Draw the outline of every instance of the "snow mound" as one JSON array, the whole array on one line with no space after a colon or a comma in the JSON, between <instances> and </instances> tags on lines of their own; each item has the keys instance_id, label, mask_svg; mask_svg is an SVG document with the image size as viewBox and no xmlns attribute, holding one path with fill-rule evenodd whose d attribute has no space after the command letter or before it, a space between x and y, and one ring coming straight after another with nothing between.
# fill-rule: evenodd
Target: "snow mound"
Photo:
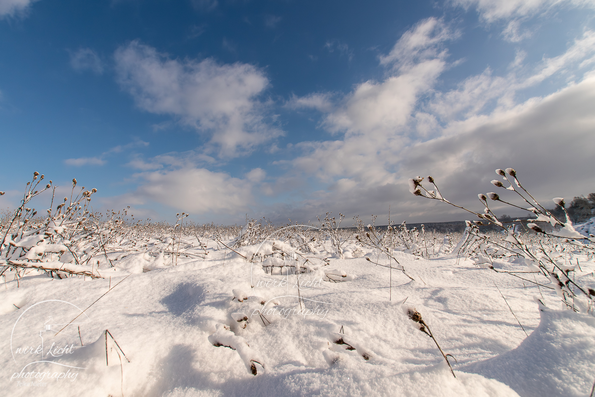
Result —
<instances>
[{"instance_id":1,"label":"snow mound","mask_svg":"<svg viewBox=\"0 0 595 397\"><path fill-rule=\"evenodd\" d=\"M583 235L588 237L590 235L595 235L595 216L587 221L581 224L577 225L574 226L576 231L577 231Z\"/></svg>"},{"instance_id":2,"label":"snow mound","mask_svg":"<svg viewBox=\"0 0 595 397\"><path fill-rule=\"evenodd\" d=\"M580 314L569 311L553 311L542 307L540 324L529 337L524 340L516 349L479 363L474 363L463 368L464 371L476 373L497 380L508 385L523 397L547 397L563 396L570 397L589 396L595 376L595 320L592 316Z\"/></svg>"}]
</instances>

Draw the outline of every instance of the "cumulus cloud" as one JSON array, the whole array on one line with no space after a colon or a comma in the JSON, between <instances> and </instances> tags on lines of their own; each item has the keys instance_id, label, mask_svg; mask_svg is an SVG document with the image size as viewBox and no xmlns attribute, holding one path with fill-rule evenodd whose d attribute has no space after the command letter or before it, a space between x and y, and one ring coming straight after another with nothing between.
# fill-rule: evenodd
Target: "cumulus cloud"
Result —
<instances>
[{"instance_id":1,"label":"cumulus cloud","mask_svg":"<svg viewBox=\"0 0 595 397\"><path fill-rule=\"evenodd\" d=\"M0 3L0 19L4 17L10 17L19 15L23 15L27 12L31 5L33 3L40 0L2 0Z\"/></svg>"},{"instance_id":2,"label":"cumulus cloud","mask_svg":"<svg viewBox=\"0 0 595 397\"><path fill-rule=\"evenodd\" d=\"M91 49L87 48L81 48L76 51L70 53L70 62L71 66L75 71L80 72L86 71L88 70L96 74L102 74L104 69L103 67L103 63L97 53Z\"/></svg>"},{"instance_id":3,"label":"cumulus cloud","mask_svg":"<svg viewBox=\"0 0 595 397\"><path fill-rule=\"evenodd\" d=\"M266 173L263 169L259 168L255 168L246 174L246 178L250 181L256 183L262 182L266 177Z\"/></svg>"},{"instance_id":4,"label":"cumulus cloud","mask_svg":"<svg viewBox=\"0 0 595 397\"><path fill-rule=\"evenodd\" d=\"M252 201L251 184L246 181L236 178L222 172L213 172L203 168L186 167L178 169L172 169L142 173L138 175L142 182L133 195L140 201L136 204L144 204L147 200L154 201L179 211L183 211L195 215L210 213L220 213L235 214L245 212Z\"/></svg>"},{"instance_id":5,"label":"cumulus cloud","mask_svg":"<svg viewBox=\"0 0 595 397\"><path fill-rule=\"evenodd\" d=\"M316 106L320 109L331 110L322 120L322 126L332 133L344 135L344 139L299 145L305 154L295 159L293 165L307 173L317 175L322 181L334 178L352 178L363 186L369 187L383 180L388 182L394 179L386 169L386 162L391 163L395 153L409 142L407 126L412 122L422 123L429 134L432 122L431 117L420 117L416 120L413 113L420 96L432 88L437 78L446 67L446 51L441 48L444 41L452 39L454 36L439 19L430 18L420 22L399 39L389 54L380 58L380 63L388 68L388 75L384 81L367 81L356 86L352 92L344 96L332 109L328 103L328 96L318 94L292 99L289 103L296 107ZM378 158L388 159L383 161Z\"/></svg>"},{"instance_id":6,"label":"cumulus cloud","mask_svg":"<svg viewBox=\"0 0 595 397\"><path fill-rule=\"evenodd\" d=\"M477 200L477 194L495 191L513 202L523 205L514 195L491 185L490 180L496 179L495 168L514 167L522 183L547 207L552 207L551 198L559 196L572 197L589 193L595 185L595 176L588 165L592 163L592 149L595 145L595 116L591 109L595 99L595 75L543 98L533 98L510 109L458 123L459 133L410 144L391 152L397 162L391 166L386 156L376 156L376 171L365 157L353 157L343 149L351 144L351 139L321 143L322 149L312 156L300 158L298 162L312 161L312 166L334 150L345 154L345 165L350 161L365 167L358 171L351 167L348 177L339 177L331 180L325 189L311 194L308 198L292 203L284 203L270 209L269 216L273 221L284 222L288 218L304 222L315 220L315 214L323 214L327 211L342 212L349 217L359 215L368 223L372 214L377 215L379 224L387 221L389 206L393 221L436 222L460 219L473 219L470 215L449 206L410 195L406 179L419 175L433 175L443 194L451 201L480 211L483 207ZM362 177L366 169L373 174L384 173L369 183ZM497 213L515 215L509 207L498 208Z\"/></svg>"},{"instance_id":7,"label":"cumulus cloud","mask_svg":"<svg viewBox=\"0 0 595 397\"><path fill-rule=\"evenodd\" d=\"M474 205L473 192L478 193L497 189L488 182L495 177L493 169L511 167L517 169L522 182L548 204L552 197L568 194L573 195L585 194L595 183L595 177L585 165L591 161L592 154L591 147L595 147L595 116L590 108L595 98L595 76L543 98L533 98L506 111L496 112L484 117L462 121L458 125L459 133L416 144L404 151L399 170L409 176L431 174L442 184L442 192L469 205Z\"/></svg>"},{"instance_id":8,"label":"cumulus cloud","mask_svg":"<svg viewBox=\"0 0 595 397\"><path fill-rule=\"evenodd\" d=\"M211 134L211 144L219 148L219 156L224 157L233 157L281 135L282 131L275 128L265 122L264 105L256 99L268 86L269 82L263 72L252 65L240 63L221 65L209 58L202 61L187 60L183 61L170 59L153 48L134 41L117 49L115 55L118 80L122 87L132 95L138 107L148 112L175 116L183 123L191 126L202 132Z\"/></svg>"},{"instance_id":9,"label":"cumulus cloud","mask_svg":"<svg viewBox=\"0 0 595 397\"><path fill-rule=\"evenodd\" d=\"M590 108L595 99L595 86L593 33L587 30L560 55L527 65L525 52L520 51L503 76L496 75L489 67L477 75L466 78L454 89L443 91L437 89L436 80L449 67L443 43L457 37L437 20L429 19L421 22L403 35L390 52L379 59L387 71L387 77L380 82L369 81L356 86L352 92L337 100L323 118L322 126L335 134L334 139L320 142L305 142L295 146L303 153L289 162L294 168L323 183L324 188L301 200L277 206L270 217L282 221L287 218L304 221L312 220L312 214L323 214L327 211L342 212L350 216L375 214L385 219L390 205L393 219L406 219L410 221L445 221L465 218L465 214L455 209L412 196L408 190L407 179L417 175L433 175L438 181L444 194L457 203L477 208L477 193L496 190L489 180L495 179L494 168L515 167L526 186L548 205L551 197L587 194L595 183L595 178L585 164L590 164L595 140L595 116ZM520 91L540 84L553 76L566 78L557 92L518 101L517 96ZM321 94L317 93L288 101L296 108L315 104Z\"/></svg>"}]
</instances>

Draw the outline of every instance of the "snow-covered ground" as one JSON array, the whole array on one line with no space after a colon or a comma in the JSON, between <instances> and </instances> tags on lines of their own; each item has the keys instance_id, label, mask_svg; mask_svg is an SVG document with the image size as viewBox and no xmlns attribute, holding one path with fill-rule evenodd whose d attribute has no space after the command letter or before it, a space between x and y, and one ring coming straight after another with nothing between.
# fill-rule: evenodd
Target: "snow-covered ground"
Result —
<instances>
[{"instance_id":1,"label":"snow-covered ground","mask_svg":"<svg viewBox=\"0 0 595 397\"><path fill-rule=\"evenodd\" d=\"M329 241L319 241L317 249L296 255L281 240L277 243L284 255L251 262L241 256L272 252L271 243L238 246L233 252L214 240L202 239L202 249L193 235L185 235L178 241L181 254L174 262L165 247L172 247L171 240L153 238L145 246L107 252L115 268L103 258L95 269L103 278L75 276L58 280L31 268L18 281L10 271L4 274L0 295L0 367L4 382L0 394L10 396L348 396L589 396L595 380L595 316L565 310L551 285L539 286L507 274L498 273L442 250L424 257L400 251L392 253L399 264L351 239L343 243L344 259L333 250ZM591 256L576 251L571 259L581 261L575 277L595 289L595 264ZM417 311L452 364L455 379L435 342L407 315L407 309ZM498 270L519 268L513 257L498 261ZM278 265L301 262L299 275ZM414 282L397 268L403 266Z\"/></svg>"}]
</instances>

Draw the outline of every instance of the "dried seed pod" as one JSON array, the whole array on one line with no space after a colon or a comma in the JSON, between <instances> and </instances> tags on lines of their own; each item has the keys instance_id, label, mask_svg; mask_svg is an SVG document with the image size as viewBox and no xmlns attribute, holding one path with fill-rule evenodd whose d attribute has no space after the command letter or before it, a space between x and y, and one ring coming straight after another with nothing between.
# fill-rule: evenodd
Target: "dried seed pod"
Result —
<instances>
[{"instance_id":1,"label":"dried seed pod","mask_svg":"<svg viewBox=\"0 0 595 397\"><path fill-rule=\"evenodd\" d=\"M485 194L481 193L477 195L479 196L478 197L480 201L485 202L487 201L487 198Z\"/></svg>"},{"instance_id":2,"label":"dried seed pod","mask_svg":"<svg viewBox=\"0 0 595 397\"><path fill-rule=\"evenodd\" d=\"M515 177L516 177L516 171L512 168L507 168L506 171L510 176Z\"/></svg>"},{"instance_id":3,"label":"dried seed pod","mask_svg":"<svg viewBox=\"0 0 595 397\"><path fill-rule=\"evenodd\" d=\"M565 202L564 198L558 197L556 198L554 198L553 201L555 204L563 208L565 207Z\"/></svg>"},{"instance_id":4,"label":"dried seed pod","mask_svg":"<svg viewBox=\"0 0 595 397\"><path fill-rule=\"evenodd\" d=\"M492 180L491 182L494 186L499 187L505 188L504 187L504 186L502 182L498 180Z\"/></svg>"},{"instance_id":5,"label":"dried seed pod","mask_svg":"<svg viewBox=\"0 0 595 397\"><path fill-rule=\"evenodd\" d=\"M506 175L504 170L500 169L496 169L495 171L498 175L503 176L505 176Z\"/></svg>"},{"instance_id":6,"label":"dried seed pod","mask_svg":"<svg viewBox=\"0 0 595 397\"><path fill-rule=\"evenodd\" d=\"M407 309L407 314L410 319L415 322L420 323L423 321L421 314L419 312L412 308L408 308L410 309Z\"/></svg>"},{"instance_id":7,"label":"dried seed pod","mask_svg":"<svg viewBox=\"0 0 595 397\"><path fill-rule=\"evenodd\" d=\"M487 192L487 196L492 200L495 201L499 200L499 195L493 192L489 192L488 194Z\"/></svg>"}]
</instances>

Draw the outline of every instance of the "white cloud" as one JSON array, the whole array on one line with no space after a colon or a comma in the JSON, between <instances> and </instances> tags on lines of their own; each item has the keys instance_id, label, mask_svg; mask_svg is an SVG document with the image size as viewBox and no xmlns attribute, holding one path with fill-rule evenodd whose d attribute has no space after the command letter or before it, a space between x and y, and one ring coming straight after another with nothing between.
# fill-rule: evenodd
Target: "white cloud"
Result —
<instances>
[{"instance_id":1,"label":"white cloud","mask_svg":"<svg viewBox=\"0 0 595 397\"><path fill-rule=\"evenodd\" d=\"M248 182L232 177L225 173L219 172L213 172L203 168L195 168L190 167L172 170L149 172L139 174L143 181L141 185L134 194L142 204L147 200L152 200L180 211L184 211L191 214L220 213L241 213L246 211L252 200L251 186Z\"/></svg>"},{"instance_id":2,"label":"white cloud","mask_svg":"<svg viewBox=\"0 0 595 397\"><path fill-rule=\"evenodd\" d=\"M310 108L318 110L322 112L328 112L332 109L333 105L331 99L331 94L327 93L313 93L302 97L298 97L294 95L286 102L284 106L290 109L306 109Z\"/></svg>"},{"instance_id":3,"label":"white cloud","mask_svg":"<svg viewBox=\"0 0 595 397\"><path fill-rule=\"evenodd\" d=\"M74 158L63 160L66 165L81 167L79 166L92 165L96 165L100 166L106 163L106 158L113 154L121 153L128 150L140 147L146 147L150 143L137 139L132 142L125 145L119 145L115 146L104 152L100 156L90 157Z\"/></svg>"},{"instance_id":4,"label":"white cloud","mask_svg":"<svg viewBox=\"0 0 595 397\"><path fill-rule=\"evenodd\" d=\"M453 124L458 133L407 145L379 154L370 160L371 147L366 155L363 150L349 151L358 146L353 139L318 143L320 149L297 160L297 165L308 171L319 169L319 162L329 161L335 166L337 175L348 170L348 176L331 178L325 190L316 192L301 201L279 205L269 210L270 218L281 223L288 218L304 222L315 220L315 214L323 214L327 211L342 212L349 218L360 214L366 223L372 214L377 215L379 225L387 221L389 205L393 221L435 222L474 218L470 215L446 205L415 197L409 193L407 179L418 175L435 177L443 195L453 202L478 210L483 209L477 200L477 193L496 191L511 201L521 204L512 193L500 190L490 184L490 180L496 179L495 168L514 167L522 183L546 206L552 207L551 198L564 195L569 201L572 197L590 193L595 185L595 176L592 171L592 149L595 145L595 115L591 109L595 99L595 75L543 98L533 98L513 108ZM511 214L510 207L495 212ZM337 153L331 161L326 159L333 153Z\"/></svg>"},{"instance_id":5,"label":"white cloud","mask_svg":"<svg viewBox=\"0 0 595 397\"><path fill-rule=\"evenodd\" d=\"M563 5L575 7L595 7L595 3L591 0L451 0L454 5L460 6L466 9L471 8L475 8L482 19L489 23L502 19L525 17L546 11L554 6Z\"/></svg>"},{"instance_id":6,"label":"white cloud","mask_svg":"<svg viewBox=\"0 0 595 397\"><path fill-rule=\"evenodd\" d=\"M438 92L428 106L432 113L447 121L460 117L468 117L480 113L489 102L497 98L501 98L506 91L510 89L514 81L511 81L511 76L505 77L493 76L492 71L488 68L481 75L471 76L460 83L457 89L442 93Z\"/></svg>"},{"instance_id":7,"label":"white cloud","mask_svg":"<svg viewBox=\"0 0 595 397\"><path fill-rule=\"evenodd\" d=\"M445 69L447 52L441 48L443 42L455 37L440 20L430 18L422 21L403 34L388 55L380 57L380 64L389 68L387 78L381 82L367 81L358 85L332 108L324 94L314 94L300 98L293 98L288 104L295 107L311 106L329 111L321 125L334 134L344 133L344 140L304 143L299 145L305 154L292 161L293 165L307 174L316 176L327 183L335 178L346 178L357 183L366 189L379 184L389 183L395 179L387 169L387 165L393 164L400 149L410 143L409 132L411 123L418 124L429 136L436 127L436 121L431 115L415 117L414 111L421 96L431 90L437 78Z\"/></svg>"},{"instance_id":8,"label":"white cloud","mask_svg":"<svg viewBox=\"0 0 595 397\"><path fill-rule=\"evenodd\" d=\"M85 157L81 158L74 158L63 160L66 165L81 167L79 166L92 165L103 165L107 162L106 161L98 157Z\"/></svg>"},{"instance_id":9,"label":"white cloud","mask_svg":"<svg viewBox=\"0 0 595 397\"><path fill-rule=\"evenodd\" d=\"M514 167L519 173L522 182L543 200L547 200L558 195L571 195L586 194L595 184L595 176L585 164L591 163L592 149L595 145L595 116L591 109L595 99L595 76L543 98L533 98L506 111L497 111L487 116L468 119L452 126L458 133L414 145L406 150L400 164L400 170L408 176L430 174L438 178L443 193L471 205L476 201L472 194L497 189L489 184L490 179L495 179L494 168Z\"/></svg>"},{"instance_id":10,"label":"white cloud","mask_svg":"<svg viewBox=\"0 0 595 397\"><path fill-rule=\"evenodd\" d=\"M557 57L544 59L540 70L524 82L521 86L530 86L541 82L552 75L569 66L584 61L587 56L593 57L595 54L595 32L588 30L584 32L584 33L582 38L575 40L574 44L563 54Z\"/></svg>"},{"instance_id":11,"label":"white cloud","mask_svg":"<svg viewBox=\"0 0 595 397\"><path fill-rule=\"evenodd\" d=\"M380 63L385 66L394 65L395 68L403 70L426 60L438 58L442 58L445 55L440 53L441 45L446 41L454 39L458 37L460 33L451 31L442 20L431 17L421 21L412 28L403 34L393 47L389 54L380 57Z\"/></svg>"},{"instance_id":12,"label":"white cloud","mask_svg":"<svg viewBox=\"0 0 595 397\"><path fill-rule=\"evenodd\" d=\"M391 68L388 78L381 82L367 81L357 86L353 92L344 98L343 103L325 119L324 124L331 132L343 131L349 134L357 133L364 134L395 134L407 124L420 94L430 89L446 66L446 51L441 48L443 43L456 37L439 19L429 18L420 22L402 35L388 55L380 57L380 64Z\"/></svg>"},{"instance_id":13,"label":"white cloud","mask_svg":"<svg viewBox=\"0 0 595 397\"><path fill-rule=\"evenodd\" d=\"M368 81L357 86L353 93L347 96L340 107L326 118L324 125L332 132L344 131L350 133L380 134L397 133L408 121L421 92L428 90L434 84L436 79L444 69L446 63L440 59L430 59L411 67L403 74L389 77L380 83Z\"/></svg>"},{"instance_id":14,"label":"white cloud","mask_svg":"<svg viewBox=\"0 0 595 397\"><path fill-rule=\"evenodd\" d=\"M93 72L97 74L102 74L104 69L103 67L103 63L100 58L95 51L88 48L80 48L79 50L70 53L70 63L73 69L78 72L82 72L88 70Z\"/></svg>"},{"instance_id":15,"label":"white cloud","mask_svg":"<svg viewBox=\"0 0 595 397\"><path fill-rule=\"evenodd\" d=\"M0 19L7 16L11 17L17 15L24 15L29 8L31 4L40 0L2 0L0 3Z\"/></svg>"},{"instance_id":16,"label":"white cloud","mask_svg":"<svg viewBox=\"0 0 595 397\"><path fill-rule=\"evenodd\" d=\"M219 156L230 157L240 155L242 151L249 150L282 134L280 130L276 129L265 122L264 105L256 99L268 86L269 82L264 73L252 65L239 63L228 65L220 65L210 58L200 61L187 60L183 61L169 59L152 48L135 41L118 49L115 54L119 82L134 98L137 105L142 109L152 113L173 115L183 123L195 127L198 131L212 133L211 144L219 147Z\"/></svg>"},{"instance_id":17,"label":"white cloud","mask_svg":"<svg viewBox=\"0 0 595 397\"><path fill-rule=\"evenodd\" d=\"M334 140L297 144L303 155L289 161L293 168L326 184L325 188L300 201L277 206L273 212L272 219L312 220L312 214L341 211L349 216L375 214L385 221L389 205L394 219L407 219L411 221L446 221L466 217L458 210L414 197L408 192L407 179L414 176L431 174L438 180L444 193L458 203L477 208L477 193L495 190L489 181L495 178L494 168L515 167L529 189L548 204L551 197L587 194L595 183L595 177L585 164L590 164L595 140L595 116L591 108L595 100L595 74L589 69L595 62L595 46L593 32L587 31L558 56L543 59L535 64L526 64L527 53L519 50L504 76L496 76L489 67L483 73L465 78L454 90L439 92L435 82L448 66L442 43L456 36L443 27L439 27L440 21L431 19L420 22L400 39L388 55L379 58L387 68L387 77L379 82L369 81L356 86L352 92L336 102L323 120L322 126L336 134ZM550 78L565 77L566 85L550 95L530 98L518 103L517 94L525 88L534 87ZM287 105L315 107L322 97L318 93L290 99Z\"/></svg>"},{"instance_id":18,"label":"white cloud","mask_svg":"<svg viewBox=\"0 0 595 397\"><path fill-rule=\"evenodd\" d=\"M595 9L595 1L591 0L450 0L451 4L462 7L465 9L474 8L480 16L480 19L489 24L501 21L506 22L506 26L502 32L503 38L507 41L515 43L532 36L534 32L523 28L521 23L533 17L541 15L550 11L554 11L560 8L588 8Z\"/></svg>"},{"instance_id":19,"label":"white cloud","mask_svg":"<svg viewBox=\"0 0 595 397\"><path fill-rule=\"evenodd\" d=\"M545 58L531 69L522 63L527 55L524 51L518 51L514 60L509 68L510 72L504 76L493 76L492 71L488 68L480 75L471 76L462 81L456 89L446 92L436 92L434 96L429 102L426 110L432 113L447 123L454 120L469 119L475 119L475 116L491 112L495 109L501 111L515 106L514 98L518 91L538 85L550 77L564 73L582 78L580 72L589 73L589 70L584 70L591 60L595 60L595 32L586 30L582 38L578 39L561 55L551 58ZM451 127L446 127L447 132L455 130Z\"/></svg>"},{"instance_id":20,"label":"white cloud","mask_svg":"<svg viewBox=\"0 0 595 397\"><path fill-rule=\"evenodd\" d=\"M263 169L259 168L255 168L246 174L246 179L250 181L251 182L258 183L263 181L266 177L266 173Z\"/></svg>"},{"instance_id":21,"label":"white cloud","mask_svg":"<svg viewBox=\"0 0 595 397\"><path fill-rule=\"evenodd\" d=\"M507 25L507 27L503 30L502 34L505 40L514 43L520 42L521 41L532 36L532 32L528 30L523 30L521 27L521 20L511 20Z\"/></svg>"}]
</instances>

